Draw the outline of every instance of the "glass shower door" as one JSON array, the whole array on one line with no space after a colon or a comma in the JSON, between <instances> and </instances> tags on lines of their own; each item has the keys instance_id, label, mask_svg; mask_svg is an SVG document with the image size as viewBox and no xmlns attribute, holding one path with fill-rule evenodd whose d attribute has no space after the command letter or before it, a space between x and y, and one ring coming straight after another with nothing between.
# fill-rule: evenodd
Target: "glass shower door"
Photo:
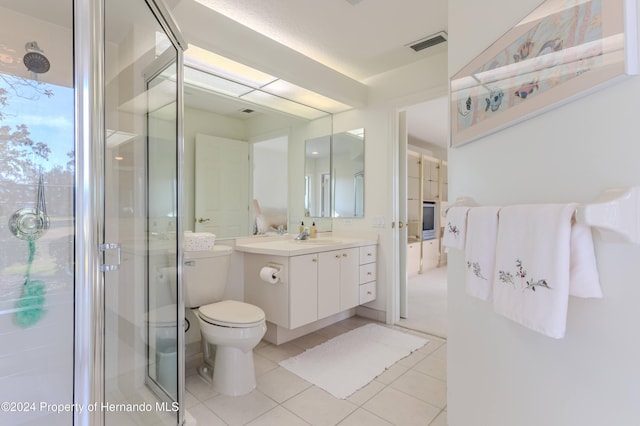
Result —
<instances>
[{"instance_id":1,"label":"glass shower door","mask_svg":"<svg viewBox=\"0 0 640 426\"><path fill-rule=\"evenodd\" d=\"M57 408L73 402L74 292L74 111L73 2L69 0L52 0L36 5L32 2L0 1L0 402L0 425L70 425L73 421L73 411Z\"/></svg>"},{"instance_id":2,"label":"glass shower door","mask_svg":"<svg viewBox=\"0 0 640 426\"><path fill-rule=\"evenodd\" d=\"M105 128L104 227L105 259L104 292L105 308L104 415L106 424L176 424L178 420L180 354L178 350L183 316L179 310L178 273L178 188L179 118L178 99L179 91L178 66L180 59L177 48L163 26L152 1L110 0L105 3Z\"/></svg>"}]
</instances>

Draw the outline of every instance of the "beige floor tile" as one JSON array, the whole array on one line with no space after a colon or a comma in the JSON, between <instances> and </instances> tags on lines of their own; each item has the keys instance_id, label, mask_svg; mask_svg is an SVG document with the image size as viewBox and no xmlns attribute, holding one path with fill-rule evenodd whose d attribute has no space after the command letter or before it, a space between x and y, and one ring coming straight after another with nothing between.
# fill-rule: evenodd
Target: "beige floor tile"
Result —
<instances>
[{"instance_id":1,"label":"beige floor tile","mask_svg":"<svg viewBox=\"0 0 640 426\"><path fill-rule=\"evenodd\" d=\"M260 391L280 404L311 386L311 384L298 376L281 367L279 367L264 374L257 379L257 386Z\"/></svg>"},{"instance_id":2,"label":"beige floor tile","mask_svg":"<svg viewBox=\"0 0 640 426\"><path fill-rule=\"evenodd\" d=\"M337 322L336 325L346 328L351 329L349 330L355 329L367 324L372 323L377 323L381 325L385 325L379 323L376 321L369 319L357 316L353 316L347 319Z\"/></svg>"},{"instance_id":3,"label":"beige floor tile","mask_svg":"<svg viewBox=\"0 0 640 426\"><path fill-rule=\"evenodd\" d=\"M364 409L360 408L346 418L346 419L339 423L340 426L388 426L392 424L385 420Z\"/></svg>"},{"instance_id":4,"label":"beige floor tile","mask_svg":"<svg viewBox=\"0 0 640 426\"><path fill-rule=\"evenodd\" d=\"M278 406L273 409L247 424L247 426L305 426L309 424L281 406Z\"/></svg>"},{"instance_id":5,"label":"beige floor tile","mask_svg":"<svg viewBox=\"0 0 640 426\"><path fill-rule=\"evenodd\" d=\"M374 380L347 398L347 400L359 406L360 406L370 399L383 389L384 389L386 385L378 381Z\"/></svg>"},{"instance_id":6,"label":"beige floor tile","mask_svg":"<svg viewBox=\"0 0 640 426\"><path fill-rule=\"evenodd\" d=\"M276 368L278 368L278 364L275 362L258 354L254 350L254 366L256 377L259 377L264 374Z\"/></svg>"},{"instance_id":7,"label":"beige floor tile","mask_svg":"<svg viewBox=\"0 0 640 426\"><path fill-rule=\"evenodd\" d=\"M433 338L434 337L430 336L427 339L430 341L424 346L417 351L419 351L428 355L429 355L435 352L442 346L445 344L445 341Z\"/></svg>"},{"instance_id":8,"label":"beige floor tile","mask_svg":"<svg viewBox=\"0 0 640 426\"><path fill-rule=\"evenodd\" d=\"M447 363L446 359L436 358L434 353L421 361L415 365L414 370L421 372L446 382L447 376Z\"/></svg>"},{"instance_id":9,"label":"beige floor tile","mask_svg":"<svg viewBox=\"0 0 640 426\"><path fill-rule=\"evenodd\" d=\"M266 345L261 348L254 351L254 355L256 353L276 363L280 363L279 362L304 352L304 349L297 346L289 342L277 346L272 344Z\"/></svg>"},{"instance_id":10,"label":"beige floor tile","mask_svg":"<svg viewBox=\"0 0 640 426\"><path fill-rule=\"evenodd\" d=\"M199 400L191 393L187 391L185 392L184 401L184 405L185 409L188 409L200 403L200 400Z\"/></svg>"},{"instance_id":11,"label":"beige floor tile","mask_svg":"<svg viewBox=\"0 0 640 426\"><path fill-rule=\"evenodd\" d=\"M306 350L313 347L323 343L329 340L329 338L319 334L315 333L310 333L306 335L291 341L290 343Z\"/></svg>"},{"instance_id":12,"label":"beige floor tile","mask_svg":"<svg viewBox=\"0 0 640 426\"><path fill-rule=\"evenodd\" d=\"M414 370L411 370L406 373L390 384L390 387L405 393L437 407L441 409L445 407L447 403L446 388L446 382L435 378Z\"/></svg>"},{"instance_id":13,"label":"beige floor tile","mask_svg":"<svg viewBox=\"0 0 640 426\"><path fill-rule=\"evenodd\" d=\"M423 352L417 350L412 353L406 357L398 361L399 364L405 366L409 368L412 368L421 361L428 356L427 355L427 354Z\"/></svg>"},{"instance_id":14,"label":"beige floor tile","mask_svg":"<svg viewBox=\"0 0 640 426\"><path fill-rule=\"evenodd\" d=\"M447 413L444 409L433 421L429 426L447 426Z\"/></svg>"},{"instance_id":15,"label":"beige floor tile","mask_svg":"<svg viewBox=\"0 0 640 426\"><path fill-rule=\"evenodd\" d=\"M376 380L384 384L390 384L403 374L407 372L409 368L401 364L397 363L386 370L379 376L374 380Z\"/></svg>"},{"instance_id":16,"label":"beige floor tile","mask_svg":"<svg viewBox=\"0 0 640 426\"><path fill-rule=\"evenodd\" d=\"M357 406L345 400L341 400L314 386L313 386L285 402L282 406L308 422L316 426L324 426L335 425L345 418L351 413L357 409Z\"/></svg>"},{"instance_id":17,"label":"beige floor tile","mask_svg":"<svg viewBox=\"0 0 640 426\"><path fill-rule=\"evenodd\" d=\"M364 405L363 408L395 425L410 426L423 426L427 425L438 415L441 410L432 405L390 387L387 387Z\"/></svg>"},{"instance_id":18,"label":"beige floor tile","mask_svg":"<svg viewBox=\"0 0 640 426\"><path fill-rule=\"evenodd\" d=\"M328 339L335 337L339 335L347 332L351 330L348 328L339 326L335 324L332 325L328 326L316 331L315 333L322 336L327 338Z\"/></svg>"},{"instance_id":19,"label":"beige floor tile","mask_svg":"<svg viewBox=\"0 0 640 426\"><path fill-rule=\"evenodd\" d=\"M215 391L210 383L205 382L198 374L186 377L185 382L185 386L188 391L195 397L199 400L203 402L219 394Z\"/></svg>"},{"instance_id":20,"label":"beige floor tile","mask_svg":"<svg viewBox=\"0 0 640 426\"><path fill-rule=\"evenodd\" d=\"M203 404L199 404L188 409L188 411L191 415L196 420L198 425L217 426L226 426L226 423L215 414L206 406Z\"/></svg>"},{"instance_id":21,"label":"beige floor tile","mask_svg":"<svg viewBox=\"0 0 640 426\"><path fill-rule=\"evenodd\" d=\"M446 343L441 346L435 351L433 352L433 356L437 358L444 359L446 360L447 358L447 347Z\"/></svg>"},{"instance_id":22,"label":"beige floor tile","mask_svg":"<svg viewBox=\"0 0 640 426\"><path fill-rule=\"evenodd\" d=\"M275 402L256 389L250 393L242 396L232 397L224 395L219 395L210 399L205 401L205 405L211 410L227 424L231 426L243 425L257 418L277 406Z\"/></svg>"}]
</instances>

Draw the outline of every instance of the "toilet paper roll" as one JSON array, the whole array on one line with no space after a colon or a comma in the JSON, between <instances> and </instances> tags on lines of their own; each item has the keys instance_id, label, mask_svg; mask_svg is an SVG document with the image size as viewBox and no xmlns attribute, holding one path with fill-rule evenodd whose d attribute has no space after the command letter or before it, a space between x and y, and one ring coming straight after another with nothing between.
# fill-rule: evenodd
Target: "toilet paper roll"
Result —
<instances>
[{"instance_id":1,"label":"toilet paper roll","mask_svg":"<svg viewBox=\"0 0 640 426\"><path fill-rule=\"evenodd\" d=\"M277 283L279 281L279 277L276 275L279 271L278 269L266 266L260 270L260 278L264 281L268 283L273 284Z\"/></svg>"}]
</instances>

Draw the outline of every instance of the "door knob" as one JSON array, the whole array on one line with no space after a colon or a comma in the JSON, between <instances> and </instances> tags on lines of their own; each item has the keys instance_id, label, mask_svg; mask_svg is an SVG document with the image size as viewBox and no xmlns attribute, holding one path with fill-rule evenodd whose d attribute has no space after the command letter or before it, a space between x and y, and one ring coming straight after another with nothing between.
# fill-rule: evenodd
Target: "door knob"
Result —
<instances>
[{"instance_id":1,"label":"door knob","mask_svg":"<svg viewBox=\"0 0 640 426\"><path fill-rule=\"evenodd\" d=\"M202 223L210 221L210 218L203 218L201 217L197 219L198 224L199 223Z\"/></svg>"},{"instance_id":2,"label":"door knob","mask_svg":"<svg viewBox=\"0 0 640 426\"><path fill-rule=\"evenodd\" d=\"M404 224L405 226L404 222L400 221L399 222L399 227L400 229L404 228Z\"/></svg>"}]
</instances>

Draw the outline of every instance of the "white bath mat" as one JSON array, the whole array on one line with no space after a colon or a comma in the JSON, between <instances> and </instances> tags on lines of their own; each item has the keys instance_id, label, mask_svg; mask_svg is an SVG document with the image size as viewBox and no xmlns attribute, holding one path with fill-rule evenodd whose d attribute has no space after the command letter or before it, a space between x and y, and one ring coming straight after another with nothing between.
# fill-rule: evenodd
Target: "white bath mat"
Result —
<instances>
[{"instance_id":1,"label":"white bath mat","mask_svg":"<svg viewBox=\"0 0 640 426\"><path fill-rule=\"evenodd\" d=\"M426 344L428 340L402 332L374 324L368 324L336 337L324 343L307 350L301 354L278 363L283 367L311 383L323 389L338 398L345 399L359 389L363 387L399 360L405 357Z\"/></svg>"}]
</instances>

